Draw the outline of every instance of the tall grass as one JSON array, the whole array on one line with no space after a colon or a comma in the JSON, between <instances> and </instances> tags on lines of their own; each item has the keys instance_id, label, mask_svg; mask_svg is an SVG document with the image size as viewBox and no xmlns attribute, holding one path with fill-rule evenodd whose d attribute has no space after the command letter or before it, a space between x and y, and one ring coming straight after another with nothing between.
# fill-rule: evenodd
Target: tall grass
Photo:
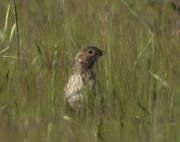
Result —
<instances>
[{"instance_id":1,"label":"tall grass","mask_svg":"<svg viewBox=\"0 0 180 142\"><path fill-rule=\"evenodd\" d=\"M62 1L56 0L50 1L46 0L42 1L33 0L29 1L19 0L6 1L0 0L0 90L0 137L3 142L38 141L76 141L80 142L105 141L132 141L167 142L171 141L176 142L180 140L178 133L180 129L179 124L180 113L179 109L180 105L179 101L180 67L179 31L178 27L179 17L178 13L171 6L168 2L164 2L153 5L147 0L126 1L112 0L90 0ZM63 88L71 72L72 62L75 55L79 48L88 45L95 45L104 50L106 54L99 61L96 66L97 76L97 94L92 112L88 113L83 116L77 116L74 114L66 111L64 101L62 96L63 92Z\"/></svg>"}]
</instances>

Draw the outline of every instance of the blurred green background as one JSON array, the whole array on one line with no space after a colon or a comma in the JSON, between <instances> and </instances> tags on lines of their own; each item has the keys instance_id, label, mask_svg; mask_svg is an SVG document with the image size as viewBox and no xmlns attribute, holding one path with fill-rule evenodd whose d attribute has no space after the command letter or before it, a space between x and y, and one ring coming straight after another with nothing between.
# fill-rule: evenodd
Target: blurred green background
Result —
<instances>
[{"instance_id":1,"label":"blurred green background","mask_svg":"<svg viewBox=\"0 0 180 142\"><path fill-rule=\"evenodd\" d=\"M180 1L165 0L74 0L0 0L0 141L5 142L88 142L100 141L107 142L179 142L180 138L179 132L180 128L180 65ZM88 113L83 116L77 116L66 111L64 101L62 96L64 86L71 72L73 58L80 47L85 47L88 45L95 45L105 51L105 55L101 58L96 66L97 76L97 95L96 104L93 108L93 113ZM65 115L72 116L72 120L67 120Z\"/></svg>"}]
</instances>

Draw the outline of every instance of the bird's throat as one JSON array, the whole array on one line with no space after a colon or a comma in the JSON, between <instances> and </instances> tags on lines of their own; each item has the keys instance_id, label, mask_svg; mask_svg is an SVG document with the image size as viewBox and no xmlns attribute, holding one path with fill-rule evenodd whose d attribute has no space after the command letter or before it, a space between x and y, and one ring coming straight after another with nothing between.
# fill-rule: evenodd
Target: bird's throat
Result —
<instances>
[{"instance_id":1,"label":"bird's throat","mask_svg":"<svg viewBox=\"0 0 180 142\"><path fill-rule=\"evenodd\" d=\"M91 70L92 72L93 68L93 64L90 65L82 62L75 62L74 67L73 69L75 73L79 73L82 74L90 71L88 70Z\"/></svg>"}]
</instances>

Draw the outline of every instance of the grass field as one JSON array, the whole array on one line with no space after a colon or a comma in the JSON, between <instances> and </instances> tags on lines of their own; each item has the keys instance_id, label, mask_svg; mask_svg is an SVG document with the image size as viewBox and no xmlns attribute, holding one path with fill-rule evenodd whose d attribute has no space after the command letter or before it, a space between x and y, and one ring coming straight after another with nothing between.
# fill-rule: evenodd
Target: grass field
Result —
<instances>
[{"instance_id":1,"label":"grass field","mask_svg":"<svg viewBox=\"0 0 180 142\"><path fill-rule=\"evenodd\" d=\"M0 142L97 142L101 141L106 142L180 142L180 100L180 75L180 16L177 10L173 9L169 1L137 0L50 0L0 0ZM64 86L71 72L72 61L79 47L84 47L88 45L95 45L105 51L105 55L101 58L96 66L97 76L97 88L98 96L95 101L94 111L83 116L76 116L72 114L68 114L64 108L65 104L62 95ZM72 115L72 121L65 120L64 115Z\"/></svg>"}]
</instances>

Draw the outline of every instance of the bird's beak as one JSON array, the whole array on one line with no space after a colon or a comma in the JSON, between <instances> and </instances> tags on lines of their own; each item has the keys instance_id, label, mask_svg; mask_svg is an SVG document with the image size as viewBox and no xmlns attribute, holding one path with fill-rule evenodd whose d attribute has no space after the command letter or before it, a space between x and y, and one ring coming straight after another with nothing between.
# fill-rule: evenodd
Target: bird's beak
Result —
<instances>
[{"instance_id":1,"label":"bird's beak","mask_svg":"<svg viewBox=\"0 0 180 142\"><path fill-rule=\"evenodd\" d=\"M104 55L104 51L103 50L99 50L99 56L100 56Z\"/></svg>"}]
</instances>

